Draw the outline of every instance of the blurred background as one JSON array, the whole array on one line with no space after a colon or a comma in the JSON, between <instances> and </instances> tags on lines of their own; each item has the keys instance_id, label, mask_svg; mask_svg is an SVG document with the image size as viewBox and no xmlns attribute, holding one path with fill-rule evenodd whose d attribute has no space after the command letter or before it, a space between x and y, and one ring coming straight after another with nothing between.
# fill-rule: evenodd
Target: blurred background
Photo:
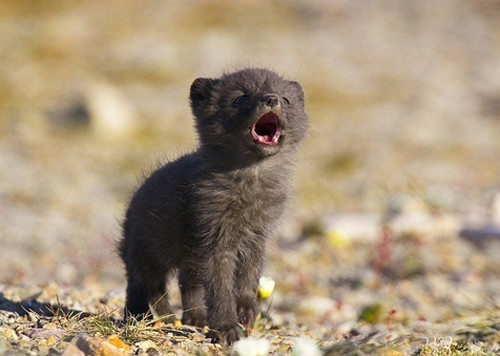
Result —
<instances>
[{"instance_id":1,"label":"blurred background","mask_svg":"<svg viewBox=\"0 0 500 356\"><path fill-rule=\"evenodd\" d=\"M302 83L312 128L300 154L296 175L297 192L290 219L278 241L294 239L304 235L327 236L337 248L353 237L377 237L381 223L402 216L401 229L435 231L436 216L455 237L462 226L481 226L492 219L491 203L500 183L500 0L403 1L393 0L367 1L266 1L46 1L8 0L0 2L0 284L55 283L105 289L124 289L123 268L113 249L120 236L120 224L129 198L145 174L161 163L197 147L188 100L189 84L198 76L211 77L246 66L266 66Z\"/></svg>"}]
</instances>

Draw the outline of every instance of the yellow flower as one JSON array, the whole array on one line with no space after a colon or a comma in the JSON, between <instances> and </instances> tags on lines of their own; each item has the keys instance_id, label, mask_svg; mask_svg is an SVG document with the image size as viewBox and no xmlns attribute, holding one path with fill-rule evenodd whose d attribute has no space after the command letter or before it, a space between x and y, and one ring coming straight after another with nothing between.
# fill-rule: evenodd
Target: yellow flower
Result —
<instances>
[{"instance_id":1,"label":"yellow flower","mask_svg":"<svg viewBox=\"0 0 500 356\"><path fill-rule=\"evenodd\" d=\"M275 282L272 278L263 276L259 278L258 295L261 299L266 299L270 297L274 289L275 286Z\"/></svg>"},{"instance_id":2,"label":"yellow flower","mask_svg":"<svg viewBox=\"0 0 500 356\"><path fill-rule=\"evenodd\" d=\"M345 248L349 245L349 241L346 234L344 232L337 230L332 230L330 231L329 231L326 237L327 238L327 242L332 246L338 248Z\"/></svg>"}]
</instances>

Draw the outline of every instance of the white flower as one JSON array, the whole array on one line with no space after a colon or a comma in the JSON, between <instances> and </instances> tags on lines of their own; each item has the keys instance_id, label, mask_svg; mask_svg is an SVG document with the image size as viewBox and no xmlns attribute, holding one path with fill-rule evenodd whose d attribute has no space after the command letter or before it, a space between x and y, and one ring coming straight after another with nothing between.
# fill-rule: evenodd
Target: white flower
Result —
<instances>
[{"instance_id":1,"label":"white flower","mask_svg":"<svg viewBox=\"0 0 500 356\"><path fill-rule=\"evenodd\" d=\"M300 338L296 338L294 343L293 350L293 354L296 356L322 356L322 352L313 340L303 337L298 337Z\"/></svg>"},{"instance_id":2,"label":"white flower","mask_svg":"<svg viewBox=\"0 0 500 356\"><path fill-rule=\"evenodd\" d=\"M261 299L266 299L270 297L274 289L275 285L275 281L270 277L265 277L263 276L259 278L258 294Z\"/></svg>"},{"instance_id":3,"label":"white flower","mask_svg":"<svg viewBox=\"0 0 500 356\"><path fill-rule=\"evenodd\" d=\"M233 350L240 356L264 356L268 354L270 349L270 342L265 339L259 339L252 337L247 337L249 338L244 338L234 343Z\"/></svg>"}]
</instances>

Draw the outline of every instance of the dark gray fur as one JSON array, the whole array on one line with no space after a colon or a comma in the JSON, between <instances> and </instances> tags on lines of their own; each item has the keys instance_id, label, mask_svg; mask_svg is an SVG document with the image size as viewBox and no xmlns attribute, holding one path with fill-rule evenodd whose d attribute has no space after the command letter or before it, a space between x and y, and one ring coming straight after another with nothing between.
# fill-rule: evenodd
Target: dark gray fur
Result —
<instances>
[{"instance_id":1,"label":"dark gray fur","mask_svg":"<svg viewBox=\"0 0 500 356\"><path fill-rule=\"evenodd\" d=\"M123 228L124 237L119 246L120 253L126 267L128 281L126 307L127 313L138 316L146 314L150 306L157 315L172 314L166 290L166 279L178 270L183 308L182 323L201 326L207 324L219 332L229 344L238 338L238 322L251 327L258 313L256 293L262 269L267 237L275 231L286 204L291 184L291 171L297 148L307 132L308 119L304 109L304 96L300 83L284 79L274 72L264 69L246 69L214 79L198 78L191 85L190 99L200 143L196 151L167 164L154 172L137 191L129 206ZM273 112L279 117L281 135L277 145L264 145L255 143L251 131L252 126L264 113ZM277 99L271 103L268 95Z\"/></svg>"}]
</instances>

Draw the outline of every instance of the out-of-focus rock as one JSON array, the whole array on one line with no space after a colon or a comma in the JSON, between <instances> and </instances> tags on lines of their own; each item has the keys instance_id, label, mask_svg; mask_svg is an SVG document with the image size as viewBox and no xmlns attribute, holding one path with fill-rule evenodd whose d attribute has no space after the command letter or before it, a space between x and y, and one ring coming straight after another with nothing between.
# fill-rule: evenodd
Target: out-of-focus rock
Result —
<instances>
[{"instance_id":1,"label":"out-of-focus rock","mask_svg":"<svg viewBox=\"0 0 500 356\"><path fill-rule=\"evenodd\" d=\"M95 83L90 85L86 94L86 99L91 118L91 127L100 136L111 139L129 134L137 127L137 114L135 109L121 92L115 87L106 83Z\"/></svg>"},{"instance_id":2,"label":"out-of-focus rock","mask_svg":"<svg viewBox=\"0 0 500 356\"><path fill-rule=\"evenodd\" d=\"M87 355L95 355L100 348L104 341L103 339L97 337L81 336L76 341L76 346Z\"/></svg>"},{"instance_id":3,"label":"out-of-focus rock","mask_svg":"<svg viewBox=\"0 0 500 356\"><path fill-rule=\"evenodd\" d=\"M86 128L90 126L91 121L89 109L87 103L82 97L78 97L64 104L59 103L59 107L49 111L46 115L51 126L53 128L57 130L68 130Z\"/></svg>"},{"instance_id":4,"label":"out-of-focus rock","mask_svg":"<svg viewBox=\"0 0 500 356\"><path fill-rule=\"evenodd\" d=\"M482 214L478 214L475 221L468 216L465 219L464 226L460 232L460 236L474 245L486 254L494 259L496 259L500 250L500 193L495 191L490 201L489 208L484 210Z\"/></svg>"},{"instance_id":5,"label":"out-of-focus rock","mask_svg":"<svg viewBox=\"0 0 500 356\"><path fill-rule=\"evenodd\" d=\"M75 345L70 343L66 347L63 351L61 355L62 356L85 356L85 353L76 346Z\"/></svg>"},{"instance_id":6,"label":"out-of-focus rock","mask_svg":"<svg viewBox=\"0 0 500 356\"><path fill-rule=\"evenodd\" d=\"M299 309L303 312L307 314L318 316L324 316L325 314L335 310L336 304L334 300L330 298L318 296L311 296L304 299L300 302Z\"/></svg>"},{"instance_id":7,"label":"out-of-focus rock","mask_svg":"<svg viewBox=\"0 0 500 356\"><path fill-rule=\"evenodd\" d=\"M496 225L500 227L500 192L496 192L493 196L490 211L490 219L491 223Z\"/></svg>"},{"instance_id":8,"label":"out-of-focus rock","mask_svg":"<svg viewBox=\"0 0 500 356\"><path fill-rule=\"evenodd\" d=\"M85 356L85 352L84 352L74 345L72 344L68 344L61 354L61 356Z\"/></svg>"},{"instance_id":9,"label":"out-of-focus rock","mask_svg":"<svg viewBox=\"0 0 500 356\"><path fill-rule=\"evenodd\" d=\"M64 330L56 328L31 328L26 331L25 334L26 335L32 338L37 339L44 339L53 338L57 340L61 339L66 333Z\"/></svg>"},{"instance_id":10,"label":"out-of-focus rock","mask_svg":"<svg viewBox=\"0 0 500 356\"><path fill-rule=\"evenodd\" d=\"M311 356L321 356L322 354L321 350L319 348L316 343L316 342L311 339L304 337L299 337L294 340L294 347L293 345L294 354L298 355Z\"/></svg>"},{"instance_id":11,"label":"out-of-focus rock","mask_svg":"<svg viewBox=\"0 0 500 356\"><path fill-rule=\"evenodd\" d=\"M336 213L325 218L324 221L324 226L326 227L327 233L334 232L339 233L347 239L375 240L378 235L380 227L380 222L381 218L380 214L374 213L343 212L341 213Z\"/></svg>"}]
</instances>

